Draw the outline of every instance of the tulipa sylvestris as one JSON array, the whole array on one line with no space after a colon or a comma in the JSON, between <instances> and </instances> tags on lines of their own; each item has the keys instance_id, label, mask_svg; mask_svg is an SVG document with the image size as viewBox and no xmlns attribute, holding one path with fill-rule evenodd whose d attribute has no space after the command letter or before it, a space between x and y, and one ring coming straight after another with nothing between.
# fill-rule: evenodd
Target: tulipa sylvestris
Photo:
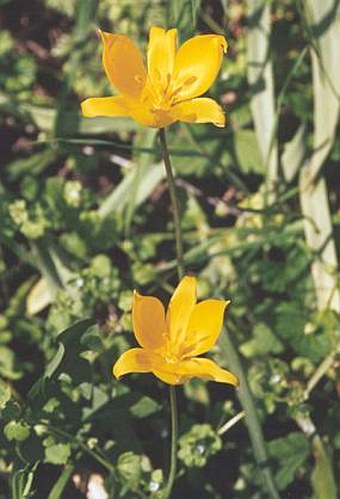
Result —
<instances>
[{"instance_id":1,"label":"tulipa sylvestris","mask_svg":"<svg viewBox=\"0 0 340 499\"><path fill-rule=\"evenodd\" d=\"M158 27L151 27L147 52L147 68L138 48L130 38L124 35L99 31L103 44L103 65L108 79L117 92L118 96L90 98L81 103L82 112L85 117L105 116L110 117L130 117L138 123L150 127L163 128L177 121L196 123L212 123L219 127L225 126L225 116L221 107L211 98L201 97L213 84L222 64L223 54L227 49L227 41L223 36L214 34L199 35L187 40L177 51L177 29L166 30Z\"/></svg>"},{"instance_id":2,"label":"tulipa sylvestris","mask_svg":"<svg viewBox=\"0 0 340 499\"><path fill-rule=\"evenodd\" d=\"M141 348L133 348L123 353L113 367L113 374L118 378L125 374L137 372L142 373L150 372L163 381L171 385L181 384L193 377L197 377L231 384L235 386L239 384L237 377L228 371L221 368L212 360L198 356L208 351L217 341L223 322L224 311L230 302L211 299L196 303L196 278L189 276L184 276L173 293L166 314L162 303L157 298L150 296L143 296L135 291L132 311L134 334Z\"/></svg>"}]
</instances>

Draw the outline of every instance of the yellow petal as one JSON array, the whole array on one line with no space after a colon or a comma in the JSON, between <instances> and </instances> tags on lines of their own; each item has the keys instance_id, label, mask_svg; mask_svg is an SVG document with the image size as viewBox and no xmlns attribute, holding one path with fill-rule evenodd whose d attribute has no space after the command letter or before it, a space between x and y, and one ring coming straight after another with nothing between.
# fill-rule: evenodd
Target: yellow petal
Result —
<instances>
[{"instance_id":1,"label":"yellow petal","mask_svg":"<svg viewBox=\"0 0 340 499\"><path fill-rule=\"evenodd\" d=\"M146 373L152 371L153 367L157 367L161 361L158 355L153 352L148 351L141 348L135 348L128 350L121 355L113 367L113 375L117 378L129 373Z\"/></svg>"},{"instance_id":2,"label":"yellow petal","mask_svg":"<svg viewBox=\"0 0 340 499\"><path fill-rule=\"evenodd\" d=\"M230 301L214 300L211 299L203 301L195 305L188 325L186 339L181 352L182 357L193 357L206 352L212 348L215 344L222 328L225 308L229 305Z\"/></svg>"},{"instance_id":3,"label":"yellow petal","mask_svg":"<svg viewBox=\"0 0 340 499\"><path fill-rule=\"evenodd\" d=\"M165 383L172 385L176 385L184 383L186 378L176 373L174 373L153 369L152 371L155 376Z\"/></svg>"},{"instance_id":4,"label":"yellow petal","mask_svg":"<svg viewBox=\"0 0 340 499\"><path fill-rule=\"evenodd\" d=\"M144 64L142 55L137 47L130 38L124 35L107 33L103 31L99 31L103 44L103 54L102 56L104 68L108 78L113 86L117 89L119 93L123 94L135 99L139 97L147 81L147 72Z\"/></svg>"},{"instance_id":5,"label":"yellow petal","mask_svg":"<svg viewBox=\"0 0 340 499\"><path fill-rule=\"evenodd\" d=\"M86 117L95 117L99 116L112 117L121 117L130 116L129 103L124 97L120 96L116 96L114 97L107 97L91 98L84 100L81 104L82 113Z\"/></svg>"},{"instance_id":6,"label":"yellow petal","mask_svg":"<svg viewBox=\"0 0 340 499\"><path fill-rule=\"evenodd\" d=\"M213 361L209 359L203 358L192 358L194 359L186 360L182 361L174 365L173 371L178 374L182 376L184 380L189 379L193 377L197 377L212 380L218 382L227 383L231 384L235 386L239 386L239 381L237 377L227 370L221 368Z\"/></svg>"},{"instance_id":7,"label":"yellow petal","mask_svg":"<svg viewBox=\"0 0 340 499\"><path fill-rule=\"evenodd\" d=\"M176 104L171 108L171 112L176 121L195 123L212 123L219 127L225 127L225 116L222 108L213 99L207 98L197 98Z\"/></svg>"},{"instance_id":8,"label":"yellow petal","mask_svg":"<svg viewBox=\"0 0 340 499\"><path fill-rule=\"evenodd\" d=\"M155 110L150 107L147 107L147 105L137 104L132 109L131 113L131 117L138 123L145 126L156 128L162 128L169 125L175 121L175 119L169 111L158 109L160 110Z\"/></svg>"},{"instance_id":9,"label":"yellow petal","mask_svg":"<svg viewBox=\"0 0 340 499\"><path fill-rule=\"evenodd\" d=\"M172 83L172 89L175 94L175 101L177 102L199 96L208 90L214 82L222 64L223 54L227 48L227 43L224 36L214 35L202 35L191 38L180 47L176 55Z\"/></svg>"},{"instance_id":10,"label":"yellow petal","mask_svg":"<svg viewBox=\"0 0 340 499\"><path fill-rule=\"evenodd\" d=\"M166 336L165 314L163 305L157 298L150 296L144 296L135 291L132 312L134 334L139 344L145 349L156 350L160 348L165 344Z\"/></svg>"},{"instance_id":11,"label":"yellow petal","mask_svg":"<svg viewBox=\"0 0 340 499\"><path fill-rule=\"evenodd\" d=\"M148 51L147 55L148 67L148 74L156 91L159 90L165 92L169 84L173 71L175 58L176 48L177 29L171 29L167 31L158 27L151 27L149 37Z\"/></svg>"},{"instance_id":12,"label":"yellow petal","mask_svg":"<svg viewBox=\"0 0 340 499\"><path fill-rule=\"evenodd\" d=\"M166 320L168 328L172 350L172 353L177 353L182 342L184 341L189 320L196 303L196 281L195 277L189 276L184 276L175 290L170 301L166 316Z\"/></svg>"}]
</instances>

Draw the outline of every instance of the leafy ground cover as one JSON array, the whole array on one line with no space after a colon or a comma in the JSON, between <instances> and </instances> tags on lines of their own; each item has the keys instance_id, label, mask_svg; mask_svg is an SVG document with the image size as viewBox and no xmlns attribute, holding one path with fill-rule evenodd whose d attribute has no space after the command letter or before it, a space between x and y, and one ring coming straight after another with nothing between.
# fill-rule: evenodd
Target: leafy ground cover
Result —
<instances>
[{"instance_id":1,"label":"leafy ground cover","mask_svg":"<svg viewBox=\"0 0 340 499\"><path fill-rule=\"evenodd\" d=\"M227 109L227 126L175 124L168 131L169 148L176 173L187 270L198 277L200 300L208 297L232 299L220 339L211 357L240 376L240 389L194 378L178 390L179 420L178 474L172 498L307 498L334 499L338 496L340 420L338 368L340 303L338 265L340 143L338 133L340 78L337 50L339 39L339 2L335 0L162 1L150 0L1 0L0 5L0 131L1 135L0 208L0 498L86 498L97 487L102 497L160 497L167 477L170 441L167 387L150 375L131 375L118 382L111 374L112 366L122 352L134 345L131 318L132 290L154 295L167 302L177 282L172 215L157 133L124 118L83 118L78 103L89 96L112 95L101 64L101 46L95 28L127 34L145 49L150 25L178 28L181 42L198 33L222 33L230 43L219 78L210 94Z\"/></svg>"}]
</instances>

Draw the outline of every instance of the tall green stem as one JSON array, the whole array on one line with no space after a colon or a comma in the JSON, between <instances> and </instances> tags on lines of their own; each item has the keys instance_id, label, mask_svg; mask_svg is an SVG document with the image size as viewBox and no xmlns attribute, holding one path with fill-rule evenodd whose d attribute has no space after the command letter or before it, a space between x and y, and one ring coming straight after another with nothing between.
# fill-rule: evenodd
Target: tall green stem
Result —
<instances>
[{"instance_id":1,"label":"tall green stem","mask_svg":"<svg viewBox=\"0 0 340 499\"><path fill-rule=\"evenodd\" d=\"M174 224L176 247L178 278L181 279L184 274L184 268L183 247L180 223L180 215L175 183L170 157L167 145L165 129L161 128L159 131L160 146L163 160L165 167L168 183L171 201ZM176 476L177 460L178 421L176 391L175 386L170 385L170 399L171 421L171 453L170 468L167 483L164 492L163 499L167 499L170 497Z\"/></svg>"},{"instance_id":2,"label":"tall green stem","mask_svg":"<svg viewBox=\"0 0 340 499\"><path fill-rule=\"evenodd\" d=\"M272 473L268 461L266 446L261 426L256 408L241 361L233 344L228 335L225 332L220 341L221 349L231 368L237 375L240 381L240 387L238 391L238 395L242 406L245 412L245 416L250 438L254 452L254 456L259 468L269 499L280 499Z\"/></svg>"},{"instance_id":3,"label":"tall green stem","mask_svg":"<svg viewBox=\"0 0 340 499\"><path fill-rule=\"evenodd\" d=\"M176 391L175 386L170 385L170 397L171 419L171 455L170 468L168 477L168 481L165 489L163 499L169 499L175 480L176 476L177 462L177 451L178 429L178 421L177 406Z\"/></svg>"},{"instance_id":4,"label":"tall green stem","mask_svg":"<svg viewBox=\"0 0 340 499\"><path fill-rule=\"evenodd\" d=\"M184 269L183 246L181 233L179 205L176 193L176 189L170 157L167 145L165 130L163 127L159 131L160 145L162 156L164 162L168 183L171 201L174 222L174 226L176 243L177 265L178 273L179 278L183 277L184 273Z\"/></svg>"}]
</instances>

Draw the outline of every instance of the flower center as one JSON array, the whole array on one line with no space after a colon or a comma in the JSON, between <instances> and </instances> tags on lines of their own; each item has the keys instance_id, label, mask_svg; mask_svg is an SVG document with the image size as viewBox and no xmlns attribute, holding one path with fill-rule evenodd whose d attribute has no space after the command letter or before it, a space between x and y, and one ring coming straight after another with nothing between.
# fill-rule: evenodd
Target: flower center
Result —
<instances>
[{"instance_id":1,"label":"flower center","mask_svg":"<svg viewBox=\"0 0 340 499\"><path fill-rule=\"evenodd\" d=\"M143 103L149 106L153 112L164 111L169 111L172 106L181 100L180 96L181 92L195 83L198 77L192 76L180 83L176 83L176 79L172 80L170 74L166 74L166 78L162 78L162 74L156 73L157 83L149 80L142 99Z\"/></svg>"}]
</instances>

